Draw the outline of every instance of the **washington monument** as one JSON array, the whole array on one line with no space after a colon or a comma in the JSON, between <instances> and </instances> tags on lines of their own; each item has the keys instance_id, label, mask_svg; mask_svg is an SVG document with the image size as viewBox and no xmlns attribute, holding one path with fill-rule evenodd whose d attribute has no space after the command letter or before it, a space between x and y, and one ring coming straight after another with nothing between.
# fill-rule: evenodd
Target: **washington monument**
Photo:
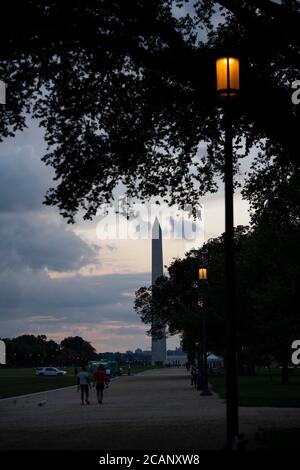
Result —
<instances>
[{"instance_id":1,"label":"washington monument","mask_svg":"<svg viewBox=\"0 0 300 470\"><path fill-rule=\"evenodd\" d=\"M163 275L163 262L162 239L162 231L159 222L156 217L152 229L152 285L154 285L157 279ZM160 339L154 339L152 336L152 365L164 365L166 362L166 336ZM164 334L164 328L163 331Z\"/></svg>"}]
</instances>

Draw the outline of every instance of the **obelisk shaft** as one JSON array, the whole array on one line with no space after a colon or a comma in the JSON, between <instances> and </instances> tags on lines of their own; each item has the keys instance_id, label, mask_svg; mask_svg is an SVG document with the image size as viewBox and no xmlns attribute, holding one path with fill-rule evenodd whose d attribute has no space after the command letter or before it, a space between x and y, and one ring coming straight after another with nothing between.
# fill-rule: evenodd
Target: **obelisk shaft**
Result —
<instances>
[{"instance_id":1,"label":"obelisk shaft","mask_svg":"<svg viewBox=\"0 0 300 470\"><path fill-rule=\"evenodd\" d=\"M158 219L156 218L153 225L152 234L152 285L154 285L157 279L163 275L163 261L162 238L162 233L160 225ZM152 365L164 365L166 361L166 337L158 339L152 338ZM165 327L161 330L163 335L165 335Z\"/></svg>"}]
</instances>

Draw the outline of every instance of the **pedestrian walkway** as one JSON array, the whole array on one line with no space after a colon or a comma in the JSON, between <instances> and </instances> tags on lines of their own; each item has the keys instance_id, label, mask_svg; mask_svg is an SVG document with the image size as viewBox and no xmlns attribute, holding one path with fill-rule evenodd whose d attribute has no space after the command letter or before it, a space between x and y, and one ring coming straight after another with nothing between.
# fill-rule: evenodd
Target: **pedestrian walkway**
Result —
<instances>
[{"instance_id":1,"label":"pedestrian walkway","mask_svg":"<svg viewBox=\"0 0 300 470\"><path fill-rule=\"evenodd\" d=\"M201 397L190 384L189 376L184 369L169 369L150 370L133 376L122 376L113 380L109 389L105 391L103 405L97 404L95 388L91 393L91 404L82 406L76 387L64 389L53 392L0 402L0 449L7 449L142 449L174 450L203 449L220 449L224 446L225 436L225 405L223 400L214 395L210 397ZM240 408L241 420L247 436L252 437L259 426L267 425L276 426L279 422L288 427L293 426L296 420L300 423L300 410L255 408ZM44 406L37 406L43 400Z\"/></svg>"}]
</instances>

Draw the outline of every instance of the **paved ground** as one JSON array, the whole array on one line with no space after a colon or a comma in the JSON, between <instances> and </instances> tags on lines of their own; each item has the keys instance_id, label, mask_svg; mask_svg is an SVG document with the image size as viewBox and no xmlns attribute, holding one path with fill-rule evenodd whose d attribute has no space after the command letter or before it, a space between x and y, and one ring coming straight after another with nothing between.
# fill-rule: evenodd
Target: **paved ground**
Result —
<instances>
[{"instance_id":1,"label":"paved ground","mask_svg":"<svg viewBox=\"0 0 300 470\"><path fill-rule=\"evenodd\" d=\"M152 370L133 376L114 379L105 394L103 405L97 404L94 388L92 392L90 405L80 406L79 395L74 387L27 397L0 401L0 449L103 449L107 450L120 449L162 450L209 449L220 449L224 446L225 426L225 402L216 396L202 397L190 386L189 377L184 369L165 369L163 370ZM250 448L256 445L253 437L258 427L282 427L287 428L300 427L300 409L240 408L241 429L250 441ZM48 401L43 407L37 405L42 399Z\"/></svg>"}]
</instances>

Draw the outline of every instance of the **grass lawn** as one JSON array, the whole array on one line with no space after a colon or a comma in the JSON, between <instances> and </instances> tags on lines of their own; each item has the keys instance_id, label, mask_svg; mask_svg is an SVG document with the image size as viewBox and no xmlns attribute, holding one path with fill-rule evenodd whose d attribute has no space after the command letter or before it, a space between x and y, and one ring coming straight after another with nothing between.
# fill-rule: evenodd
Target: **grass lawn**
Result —
<instances>
[{"instance_id":1,"label":"grass lawn","mask_svg":"<svg viewBox=\"0 0 300 470\"><path fill-rule=\"evenodd\" d=\"M75 385L76 385L76 379L74 376L74 368L62 368L68 373L62 377L37 377L34 368L8 368L0 368L0 399L33 393ZM131 366L131 374L135 374L154 367L149 366L143 367L144 366ZM127 367L123 366L123 375L127 375ZM81 370L79 366L77 370Z\"/></svg>"},{"instance_id":2,"label":"grass lawn","mask_svg":"<svg viewBox=\"0 0 300 470\"><path fill-rule=\"evenodd\" d=\"M300 407L300 375L290 376L290 385L282 385L280 376L275 374L271 377L267 375L260 374L256 376L252 377L239 376L239 406L256 406L279 407ZM225 383L225 376L223 375L215 376L210 376L209 380L215 392L219 394L221 398L226 398Z\"/></svg>"},{"instance_id":3,"label":"grass lawn","mask_svg":"<svg viewBox=\"0 0 300 470\"><path fill-rule=\"evenodd\" d=\"M0 368L0 399L15 396L38 392L75 385L76 381L73 374L73 368L65 368L67 375L60 377L37 377L35 374L35 369L31 368Z\"/></svg>"}]
</instances>

